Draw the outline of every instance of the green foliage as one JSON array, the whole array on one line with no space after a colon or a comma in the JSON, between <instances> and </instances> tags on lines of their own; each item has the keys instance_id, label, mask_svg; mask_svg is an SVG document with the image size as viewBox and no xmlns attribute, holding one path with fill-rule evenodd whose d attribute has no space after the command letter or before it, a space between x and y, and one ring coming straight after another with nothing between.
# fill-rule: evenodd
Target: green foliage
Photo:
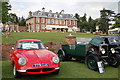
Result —
<instances>
[{"instance_id":1,"label":"green foliage","mask_svg":"<svg viewBox=\"0 0 120 80\"><path fill-rule=\"evenodd\" d=\"M26 25L26 21L24 17L22 15L21 19L19 16L19 26L25 26Z\"/></svg>"},{"instance_id":2,"label":"green foliage","mask_svg":"<svg viewBox=\"0 0 120 80\"><path fill-rule=\"evenodd\" d=\"M90 31L92 33L96 31L96 27L99 23L99 19L97 19L93 20L91 16L88 18L88 22L86 16L87 16L86 12L83 17L80 17L78 13L76 13L75 16L78 20L77 25L80 29L82 31L80 32L86 31Z\"/></svg>"},{"instance_id":3,"label":"green foliage","mask_svg":"<svg viewBox=\"0 0 120 80\"><path fill-rule=\"evenodd\" d=\"M114 16L114 20L112 20L116 22L115 23L112 27L114 30L114 28L118 28L119 27L120 29L120 13L119 13Z\"/></svg>"},{"instance_id":4,"label":"green foliage","mask_svg":"<svg viewBox=\"0 0 120 80\"><path fill-rule=\"evenodd\" d=\"M9 15L9 19L8 17L9 21L10 21L16 24L18 23L18 18L15 13L10 13Z\"/></svg>"},{"instance_id":5,"label":"green foliage","mask_svg":"<svg viewBox=\"0 0 120 80\"><path fill-rule=\"evenodd\" d=\"M2 2L2 22L5 23L9 21L9 15L8 11L11 10L11 4L10 6L9 2Z\"/></svg>"},{"instance_id":6,"label":"green foliage","mask_svg":"<svg viewBox=\"0 0 120 80\"><path fill-rule=\"evenodd\" d=\"M112 21L114 14L115 14L114 11L105 9L104 7L103 10L100 10L101 19L100 22L100 28L104 33L108 34L109 26L110 25L112 25L108 22Z\"/></svg>"}]
</instances>

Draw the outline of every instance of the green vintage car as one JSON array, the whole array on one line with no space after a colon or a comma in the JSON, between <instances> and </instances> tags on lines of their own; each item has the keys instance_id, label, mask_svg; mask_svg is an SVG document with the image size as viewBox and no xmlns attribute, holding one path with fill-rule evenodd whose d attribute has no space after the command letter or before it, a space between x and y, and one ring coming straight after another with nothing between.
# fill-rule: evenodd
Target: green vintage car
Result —
<instances>
[{"instance_id":1,"label":"green vintage car","mask_svg":"<svg viewBox=\"0 0 120 80\"><path fill-rule=\"evenodd\" d=\"M89 38L84 38L74 37L70 38L69 36L69 39L73 39L72 40L72 44L70 44L70 41L69 44L65 44L60 47L62 48L58 50L58 53L57 53L60 59L60 61L65 61L74 59L82 61L84 61L87 65L89 69L97 71L98 69L99 71L97 62L102 61L102 64L105 65L105 64L108 65L115 67L118 67L120 64L120 36L98 36L100 37L95 37L91 39ZM73 45L73 40L75 41ZM67 40L69 41L71 40Z\"/></svg>"}]
</instances>

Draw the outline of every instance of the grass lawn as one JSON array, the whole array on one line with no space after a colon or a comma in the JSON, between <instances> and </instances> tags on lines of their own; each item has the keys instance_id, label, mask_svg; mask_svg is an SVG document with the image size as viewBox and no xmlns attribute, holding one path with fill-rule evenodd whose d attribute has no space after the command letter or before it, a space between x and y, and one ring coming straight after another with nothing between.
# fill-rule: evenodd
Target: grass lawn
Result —
<instances>
[{"instance_id":1,"label":"grass lawn","mask_svg":"<svg viewBox=\"0 0 120 80\"><path fill-rule=\"evenodd\" d=\"M105 68L105 73L103 74L101 74L98 72L93 71L88 69L86 65L83 63L71 61L67 62L61 62L61 69L59 74L57 75L52 74L40 75L24 76L19 80L24 80L22 79L29 80L37 79L54 78L58 78L56 79L65 78L118 78L118 68L115 68L108 66ZM53 41L51 42L61 43L65 42L65 37L69 35L69 33L52 32L24 32L14 33L12 32L10 37L6 38L4 34L2 37L2 43L13 43L14 45L15 41L16 41L20 39L38 39L44 42L49 42ZM2 77L5 78L13 78L12 69L10 62L11 61L5 60L7 61L2 61ZM72 35L79 37L86 37L90 38L95 36L93 34L79 33L72 33Z\"/></svg>"},{"instance_id":2,"label":"grass lawn","mask_svg":"<svg viewBox=\"0 0 120 80\"><path fill-rule=\"evenodd\" d=\"M23 76L20 80L24 79L27 80L39 79L54 78L118 78L118 68L115 68L108 66L105 68L105 73L103 74L101 74L98 72L93 71L88 69L86 65L83 63L71 61L67 62L61 62L61 69L59 74L57 75L53 74L39 75L31 75ZM10 61L2 61L2 71L3 69L2 74L2 78L13 78L12 69L12 67Z\"/></svg>"},{"instance_id":3,"label":"grass lawn","mask_svg":"<svg viewBox=\"0 0 120 80\"><path fill-rule=\"evenodd\" d=\"M2 43L16 43L14 42L20 39L38 39L44 42L52 42L50 41L60 43L65 42L65 37L69 35L69 33L54 32L22 32L16 33L12 32L10 37L6 38L4 34L2 37ZM90 37L88 38L93 37L95 36L93 34L79 33L72 33L72 35L79 37Z\"/></svg>"}]
</instances>

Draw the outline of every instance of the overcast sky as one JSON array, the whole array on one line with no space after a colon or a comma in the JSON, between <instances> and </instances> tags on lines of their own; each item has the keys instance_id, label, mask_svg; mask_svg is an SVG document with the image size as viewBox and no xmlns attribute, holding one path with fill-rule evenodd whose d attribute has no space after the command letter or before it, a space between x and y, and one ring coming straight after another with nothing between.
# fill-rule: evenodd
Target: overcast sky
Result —
<instances>
[{"instance_id":1,"label":"overcast sky","mask_svg":"<svg viewBox=\"0 0 120 80\"><path fill-rule=\"evenodd\" d=\"M34 11L40 10L44 7L46 12L49 12L47 11L52 10L52 12L60 12L62 10L66 11L64 12L68 14L73 14L73 16L76 12L77 13L81 16L83 16L85 12L86 13L88 18L90 16L95 19L96 18L100 17L100 10L102 10L104 8L112 10L116 12L117 14L118 10L118 3L120 0L113 0L115 1L111 0L20 0L18 1L14 0L10 0L10 4L12 5L12 10L10 12L18 14L16 15L20 17L22 16L26 18L27 18L29 11L35 12Z\"/></svg>"}]
</instances>

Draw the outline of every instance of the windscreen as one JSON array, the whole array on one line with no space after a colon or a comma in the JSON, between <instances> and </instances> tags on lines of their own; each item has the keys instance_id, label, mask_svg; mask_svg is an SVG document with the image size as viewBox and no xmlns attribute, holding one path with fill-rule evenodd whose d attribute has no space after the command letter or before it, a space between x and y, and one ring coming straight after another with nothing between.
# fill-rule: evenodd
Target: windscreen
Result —
<instances>
[{"instance_id":1,"label":"windscreen","mask_svg":"<svg viewBox=\"0 0 120 80\"><path fill-rule=\"evenodd\" d=\"M30 41L26 41L28 42L19 42L17 48L18 49L44 49L45 48L43 44L41 42L37 42L33 41L34 42Z\"/></svg>"},{"instance_id":2,"label":"windscreen","mask_svg":"<svg viewBox=\"0 0 120 80\"><path fill-rule=\"evenodd\" d=\"M120 36L116 36L112 37L109 37L108 39L110 44L120 44Z\"/></svg>"}]
</instances>

